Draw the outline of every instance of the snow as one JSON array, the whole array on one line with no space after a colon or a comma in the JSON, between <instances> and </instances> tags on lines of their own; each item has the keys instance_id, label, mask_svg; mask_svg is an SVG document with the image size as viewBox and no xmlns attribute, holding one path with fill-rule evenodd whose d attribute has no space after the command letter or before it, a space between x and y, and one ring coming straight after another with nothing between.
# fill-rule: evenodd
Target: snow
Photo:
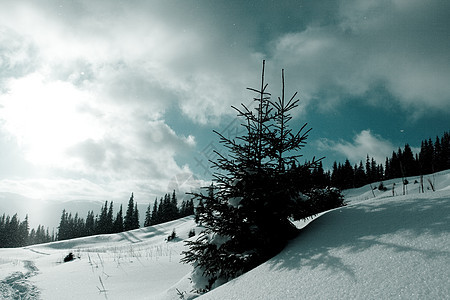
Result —
<instances>
[{"instance_id":1,"label":"snow","mask_svg":"<svg viewBox=\"0 0 450 300\"><path fill-rule=\"evenodd\" d=\"M230 205L235 208L239 208L238 207L243 199L242 197L233 197L228 200L229 204Z\"/></svg>"},{"instance_id":2,"label":"snow","mask_svg":"<svg viewBox=\"0 0 450 300\"><path fill-rule=\"evenodd\" d=\"M15 273L23 275L31 288L22 290L22 298L34 299L32 286L36 286L40 293L40 299L173 299L177 299L175 290L171 290L172 286L176 284L191 272L191 266L179 263L184 245L183 240L187 239L189 231L197 226L191 217L181 219L155 226L117 234L101 235L14 249L0 249L0 299L7 299L11 288L11 282L5 282L5 278ZM172 242L164 241L174 228L179 237ZM73 252L77 258L71 262L63 263L63 259L69 252ZM33 262L35 267L34 273L27 276L27 261Z\"/></svg>"},{"instance_id":3,"label":"snow","mask_svg":"<svg viewBox=\"0 0 450 300\"><path fill-rule=\"evenodd\" d=\"M300 235L287 246L283 252L256 268L234 280L204 295L198 299L394 299L450 299L450 213L450 171L438 173L433 176L437 192L428 191L422 195L410 187L408 195L391 197L393 191L381 192L374 199L369 185L356 190L346 191L349 206L333 210L315 219L303 229ZM401 181L397 179L397 192L401 192ZM414 182L414 177L408 182Z\"/></svg>"},{"instance_id":4,"label":"snow","mask_svg":"<svg viewBox=\"0 0 450 300\"><path fill-rule=\"evenodd\" d=\"M278 255L247 273L203 295L197 299L425 299L450 299L450 170L423 177L425 193L419 193L419 178L408 178L407 194L403 195L401 179L384 181L387 191L372 190L378 183L355 189L344 191L348 205L322 214L314 219L296 223L302 229L300 235L295 239ZM0 249L0 299L22 298L22 299L179 299L181 292L186 299L194 297L188 292L193 288L190 281L192 266L179 263L189 231L194 228L197 234L202 230L196 226L192 217L118 234L101 235L15 249ZM63 258L72 251L77 258L73 261L62 264ZM174 228L178 236L173 242L164 241ZM431 191L428 179L433 182L436 192ZM394 198L392 194L393 182L395 185Z\"/></svg>"}]
</instances>

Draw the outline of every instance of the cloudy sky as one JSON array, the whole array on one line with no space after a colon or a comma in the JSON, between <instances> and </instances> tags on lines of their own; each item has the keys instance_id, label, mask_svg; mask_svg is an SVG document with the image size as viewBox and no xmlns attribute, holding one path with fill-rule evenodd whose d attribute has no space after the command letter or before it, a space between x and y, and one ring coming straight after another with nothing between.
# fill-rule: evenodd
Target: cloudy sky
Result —
<instances>
[{"instance_id":1,"label":"cloudy sky","mask_svg":"<svg viewBox=\"0 0 450 300\"><path fill-rule=\"evenodd\" d=\"M325 155L324 165L330 167L335 160L343 162L347 157L354 164L369 154L380 163L395 150L406 143L419 148L421 140L441 134L450 128L450 2L443 0L243 1L29 1L3 0L0 4L0 192L17 194L38 199L69 200L81 199L126 201L132 191L142 204L173 189L188 190L198 182L210 180L207 161L217 143L212 129L233 134L238 126L231 106L250 102L253 96L245 88L258 86L262 60L266 60L266 74L270 92L279 96L281 68L285 68L287 93L299 92L302 107L295 115L292 125L299 128L306 121L312 129L304 154L306 159Z\"/></svg>"}]
</instances>

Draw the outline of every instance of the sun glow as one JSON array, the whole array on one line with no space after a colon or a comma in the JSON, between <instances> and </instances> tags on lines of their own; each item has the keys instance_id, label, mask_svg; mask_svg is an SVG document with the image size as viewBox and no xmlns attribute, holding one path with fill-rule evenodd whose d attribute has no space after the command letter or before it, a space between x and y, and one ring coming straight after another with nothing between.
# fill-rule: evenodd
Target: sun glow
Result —
<instances>
[{"instance_id":1,"label":"sun glow","mask_svg":"<svg viewBox=\"0 0 450 300\"><path fill-rule=\"evenodd\" d=\"M77 143L89 138L94 139L98 138L101 134L99 127L95 125L96 121L93 117L80 109L83 104L90 100L90 95L86 92L79 90L70 83L58 81L46 82L41 74L32 74L24 78L11 80L8 87L8 93L0 96L0 116L7 131L16 138L28 161L41 166L53 166L64 167L71 163L67 156L67 149Z\"/></svg>"}]
</instances>

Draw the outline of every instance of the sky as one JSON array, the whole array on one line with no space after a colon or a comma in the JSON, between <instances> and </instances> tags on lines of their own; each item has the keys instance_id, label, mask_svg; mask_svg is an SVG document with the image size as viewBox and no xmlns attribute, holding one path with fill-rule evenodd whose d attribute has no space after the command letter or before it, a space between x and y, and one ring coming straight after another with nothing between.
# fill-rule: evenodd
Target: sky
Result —
<instances>
[{"instance_id":1,"label":"sky","mask_svg":"<svg viewBox=\"0 0 450 300\"><path fill-rule=\"evenodd\" d=\"M126 202L133 191L137 202L147 203L175 189L181 194L211 181L208 159L214 159L213 148L221 151L214 130L233 136L241 130L232 105L249 104L254 95L245 88L259 86L262 63L266 59L266 81L274 98L279 96L281 88L281 69L285 69L287 96L297 92L300 103L291 124L294 129L306 123L312 128L302 160L325 156L323 165L329 169L334 161L344 162L347 157L354 165L369 155L381 163L406 142L416 151L423 139L438 137L450 129L450 2L434 0L425 2L417 0L274 1L27 1L5 0L0 3L0 193L8 193L41 200L109 200Z\"/></svg>"}]
</instances>

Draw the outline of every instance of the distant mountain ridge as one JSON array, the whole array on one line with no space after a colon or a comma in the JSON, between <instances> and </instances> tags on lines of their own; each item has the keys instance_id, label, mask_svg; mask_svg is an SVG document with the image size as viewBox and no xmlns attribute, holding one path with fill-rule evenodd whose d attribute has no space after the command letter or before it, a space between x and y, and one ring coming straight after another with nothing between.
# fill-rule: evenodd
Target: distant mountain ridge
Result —
<instances>
[{"instance_id":1,"label":"distant mountain ridge","mask_svg":"<svg viewBox=\"0 0 450 300\"><path fill-rule=\"evenodd\" d=\"M54 228L58 227L62 210L65 209L73 214L78 212L79 216L85 218L88 211L93 210L95 214L99 212L103 202L99 201L78 200L68 201L51 201L29 198L18 194L10 193L0 192L0 216L4 213L11 216L17 213L20 220L23 220L27 214L28 215L30 228L35 228L39 225L43 225L46 229L48 227L50 231Z\"/></svg>"}]
</instances>

